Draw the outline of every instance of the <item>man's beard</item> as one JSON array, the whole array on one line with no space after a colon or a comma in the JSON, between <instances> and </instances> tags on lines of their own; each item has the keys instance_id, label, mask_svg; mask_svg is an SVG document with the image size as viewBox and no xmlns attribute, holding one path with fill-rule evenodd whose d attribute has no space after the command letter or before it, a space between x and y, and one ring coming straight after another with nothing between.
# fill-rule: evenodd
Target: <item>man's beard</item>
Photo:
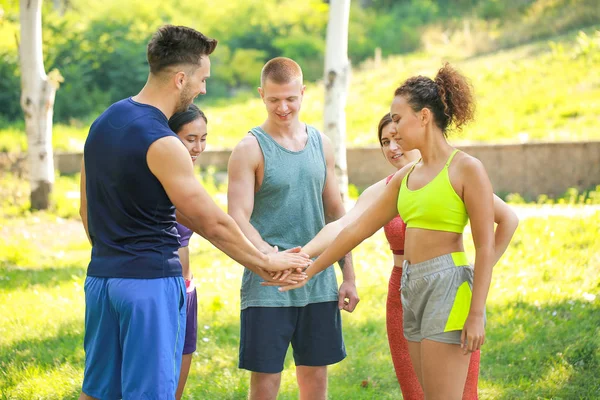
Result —
<instances>
[{"instance_id":1,"label":"man's beard","mask_svg":"<svg viewBox=\"0 0 600 400\"><path fill-rule=\"evenodd\" d=\"M176 113L181 112L185 112L192 103L194 98L195 97L191 95L191 92L188 87L184 88L178 101L176 107L175 111Z\"/></svg>"}]
</instances>

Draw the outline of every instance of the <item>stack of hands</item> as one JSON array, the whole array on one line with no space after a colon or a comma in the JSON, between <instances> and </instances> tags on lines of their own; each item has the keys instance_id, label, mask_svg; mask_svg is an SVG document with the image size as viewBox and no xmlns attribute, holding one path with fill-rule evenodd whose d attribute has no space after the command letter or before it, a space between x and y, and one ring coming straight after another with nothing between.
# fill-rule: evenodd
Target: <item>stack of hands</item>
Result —
<instances>
[{"instance_id":1,"label":"stack of hands","mask_svg":"<svg viewBox=\"0 0 600 400\"><path fill-rule=\"evenodd\" d=\"M267 286L280 286L279 291L284 292L302 287L312 278L313 274L306 270L312 265L312 261L309 255L303 252L301 247L297 247L279 252L277 246L274 246L272 251L267 254L271 259L270 265L275 266L268 270L259 268L260 272L259 275L265 280L260 285ZM339 308L348 312L353 312L356 306L360 300L357 293L356 287L354 282L344 281L339 289ZM296 266L291 268L278 263L275 259L286 255L295 255L294 263L303 262L303 266Z\"/></svg>"},{"instance_id":2,"label":"stack of hands","mask_svg":"<svg viewBox=\"0 0 600 400\"><path fill-rule=\"evenodd\" d=\"M280 252L275 245L267 255L270 259L268 264L273 267L268 269L259 268L259 275L264 279L263 286L289 286L298 284L304 282L301 286L303 286L309 278L305 271L313 263L309 255L301 251L301 247L297 247ZM293 254L294 257L288 257Z\"/></svg>"}]
</instances>

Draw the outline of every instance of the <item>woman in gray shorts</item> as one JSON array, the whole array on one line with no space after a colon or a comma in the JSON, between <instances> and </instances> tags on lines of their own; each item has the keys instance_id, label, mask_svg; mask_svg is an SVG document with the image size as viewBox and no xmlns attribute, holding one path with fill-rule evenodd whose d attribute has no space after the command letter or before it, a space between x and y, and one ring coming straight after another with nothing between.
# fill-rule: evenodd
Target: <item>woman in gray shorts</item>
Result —
<instances>
[{"instance_id":1,"label":"woman in gray shorts","mask_svg":"<svg viewBox=\"0 0 600 400\"><path fill-rule=\"evenodd\" d=\"M421 159L396 173L377 200L353 222L346 227L332 244L306 271L309 279L342 256L399 214L407 224L402 282L402 298L404 314L404 333L409 343L409 354L427 399L461 399L466 377L471 353L479 349L485 339L485 306L494 261L494 216L492 187L483 165L476 159L451 147L445 139L450 125L460 129L473 118L474 102L470 85L462 75L447 64L438 73L434 80L421 76L410 78L396 90L390 113L397 132L396 139L405 152L418 148L421 154ZM471 220L471 229L476 251L474 267L470 266L464 252L462 234L467 220ZM290 290L306 284L307 280L297 284L284 287L279 290Z\"/></svg>"}]
</instances>

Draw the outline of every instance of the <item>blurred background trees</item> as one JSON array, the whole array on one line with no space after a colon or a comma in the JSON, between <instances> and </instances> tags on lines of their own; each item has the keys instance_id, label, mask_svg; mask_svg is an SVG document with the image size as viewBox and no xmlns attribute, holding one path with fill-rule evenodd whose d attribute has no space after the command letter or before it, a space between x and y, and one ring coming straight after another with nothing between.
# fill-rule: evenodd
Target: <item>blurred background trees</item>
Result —
<instances>
[{"instance_id":1,"label":"blurred background trees","mask_svg":"<svg viewBox=\"0 0 600 400\"><path fill-rule=\"evenodd\" d=\"M111 103L137 92L144 84L147 74L145 47L150 35L163 23L189 25L220 41L213 58L214 68L209 87L210 95L202 102L216 102L253 93L258 85L260 68L270 58L281 55L293 58L303 66L306 81L314 81L322 79L328 11L328 3L321 0L232 0L216 3L206 0L181 0L176 3L150 0L141 3L118 0L89 1L85 0L56 0L44 2L43 16L44 63L48 70L58 69L65 80L56 96L55 121L66 123L82 120L86 122ZM473 54L488 52L567 31L600 23L600 9L596 0L362 0L352 2L349 29L349 57L355 66L372 57L379 47L383 56L407 53L450 43L461 43L460 47ZM17 53L19 8L17 0L0 0L0 124L23 120L19 104L20 82Z\"/></svg>"}]
</instances>

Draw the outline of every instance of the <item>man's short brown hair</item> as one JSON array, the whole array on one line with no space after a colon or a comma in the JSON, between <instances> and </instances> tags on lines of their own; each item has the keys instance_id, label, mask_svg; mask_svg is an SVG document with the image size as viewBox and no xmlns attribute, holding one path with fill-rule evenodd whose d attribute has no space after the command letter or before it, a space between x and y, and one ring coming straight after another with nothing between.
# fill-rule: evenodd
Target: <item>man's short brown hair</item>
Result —
<instances>
[{"instance_id":1,"label":"man's short brown hair","mask_svg":"<svg viewBox=\"0 0 600 400\"><path fill-rule=\"evenodd\" d=\"M148 44L147 51L147 58L150 68L150 73L157 74L169 66L181 64L188 64L200 66L201 57L210 55L217 46L217 40L209 38L192 28L181 26L165 25L158 29Z\"/></svg>"},{"instance_id":2,"label":"man's short brown hair","mask_svg":"<svg viewBox=\"0 0 600 400\"><path fill-rule=\"evenodd\" d=\"M302 81L303 76L301 68L294 60L284 57L277 57L267 62L264 66L261 73L261 86L264 86L267 79L277 84L285 84L299 78Z\"/></svg>"}]
</instances>

